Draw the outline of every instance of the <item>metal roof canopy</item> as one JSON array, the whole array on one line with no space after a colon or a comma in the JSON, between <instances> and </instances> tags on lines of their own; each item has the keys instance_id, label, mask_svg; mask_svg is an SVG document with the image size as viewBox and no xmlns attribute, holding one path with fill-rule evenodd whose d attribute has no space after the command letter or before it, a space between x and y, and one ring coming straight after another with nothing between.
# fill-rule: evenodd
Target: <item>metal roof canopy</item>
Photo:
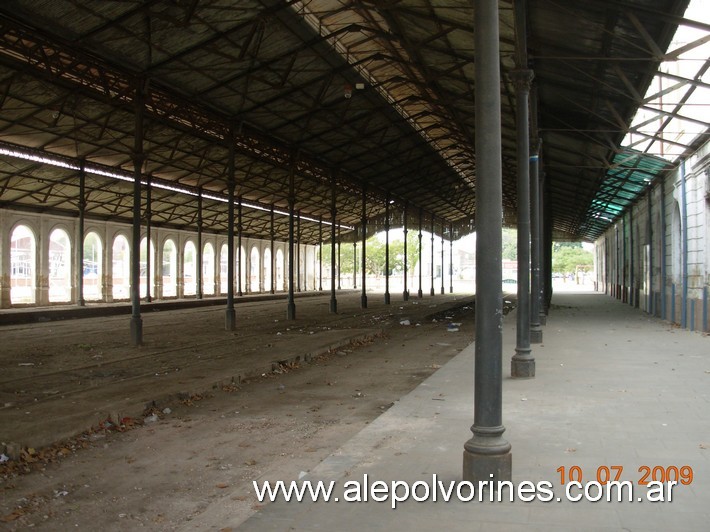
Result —
<instances>
[{"instance_id":1,"label":"metal roof canopy","mask_svg":"<svg viewBox=\"0 0 710 532\"><path fill-rule=\"evenodd\" d=\"M137 85L146 85L145 176L162 185L152 194L154 224L194 228L197 217L197 194L203 194L203 224L208 231L226 230L226 174L230 129L237 132L237 193L245 204L244 235L269 238L271 209L286 210L290 173L296 176L297 208L304 217L302 241L316 243L319 238L318 220L330 221L330 181L336 179L338 223L348 227L360 224L362 186L367 186L367 218L382 220L386 198L394 199L393 217L401 221L406 203L409 227L417 227L420 208L429 229L434 218L436 233L466 234L475 228L474 78L473 9L471 0L394 0L388 3L359 0L142 0L115 2L96 0L6 0L0 10L0 154L0 204L74 214L79 192L78 164L131 172L134 123L133 100ZM708 24L681 19L689 0L570 1L538 0L528 6L528 54L535 76L533 124L540 132L555 237L592 240L641 190L643 180L627 167L628 152L619 147L650 83L678 23L690 24L710 35ZM516 32L513 2L500 0L504 212L508 221L514 221L516 160L514 90L507 73L516 68ZM107 173L87 179L87 215L130 221L131 188ZM288 234L284 216L275 217L277 238ZM57 155L72 163L63 168L40 161ZM6 155L21 148L35 160ZM368 234L383 225L373 222ZM633 163L638 168L648 157Z\"/></svg>"}]
</instances>

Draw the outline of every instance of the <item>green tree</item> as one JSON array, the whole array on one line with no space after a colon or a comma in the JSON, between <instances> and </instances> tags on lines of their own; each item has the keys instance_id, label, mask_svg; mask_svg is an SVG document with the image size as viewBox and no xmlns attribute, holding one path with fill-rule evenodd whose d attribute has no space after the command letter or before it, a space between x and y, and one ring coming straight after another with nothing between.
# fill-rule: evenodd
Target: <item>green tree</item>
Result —
<instances>
[{"instance_id":1,"label":"green tree","mask_svg":"<svg viewBox=\"0 0 710 532\"><path fill-rule=\"evenodd\" d=\"M517 230L504 228L502 234L502 258L505 260L517 260Z\"/></svg>"},{"instance_id":2,"label":"green tree","mask_svg":"<svg viewBox=\"0 0 710 532\"><path fill-rule=\"evenodd\" d=\"M578 268L588 272L593 266L593 253L583 249L581 243L554 243L552 257L552 271L555 273L561 273L566 274L576 272Z\"/></svg>"}]
</instances>

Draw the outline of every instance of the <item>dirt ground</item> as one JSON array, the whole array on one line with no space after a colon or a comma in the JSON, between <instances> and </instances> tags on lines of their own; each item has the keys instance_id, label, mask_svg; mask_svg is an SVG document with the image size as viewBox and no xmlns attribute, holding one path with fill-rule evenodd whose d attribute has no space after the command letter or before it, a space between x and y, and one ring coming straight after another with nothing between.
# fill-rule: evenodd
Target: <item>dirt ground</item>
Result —
<instances>
[{"instance_id":1,"label":"dirt ground","mask_svg":"<svg viewBox=\"0 0 710 532\"><path fill-rule=\"evenodd\" d=\"M250 324L231 335L215 334L215 323L223 323L223 308L183 310L145 317L146 344L137 352L125 343L126 317L99 318L4 328L2 361L5 372L1 390L7 414L51 405L53 400L86 400L88 392L122 394L127 386L156 387L179 369L183 378L214 380L216 365L229 363L236 350L242 359L252 356L255 367L292 345L308 345L339 331L362 331L354 340L305 361L278 366L276 370L186 397L179 394L142 414L146 417L100 427L54 446L52 452L23 448L25 463L14 460L0 465L0 529L95 530L231 530L260 508L252 488L252 480L292 480L312 468L474 340L473 298L449 295L384 305L371 295L369 310L358 309L359 294L339 295L340 315L329 315L327 295L298 300L299 320L286 323L283 301L237 305L240 322ZM448 331L450 322L461 323L458 332ZM202 362L213 370L203 372Z\"/></svg>"}]
</instances>

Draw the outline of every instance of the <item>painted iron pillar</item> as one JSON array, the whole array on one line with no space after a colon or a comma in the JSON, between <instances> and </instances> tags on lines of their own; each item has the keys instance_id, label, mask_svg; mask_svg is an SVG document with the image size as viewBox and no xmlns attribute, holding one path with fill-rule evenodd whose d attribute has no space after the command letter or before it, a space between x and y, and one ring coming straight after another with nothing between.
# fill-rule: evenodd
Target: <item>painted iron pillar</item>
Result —
<instances>
[{"instance_id":1,"label":"painted iron pillar","mask_svg":"<svg viewBox=\"0 0 710 532\"><path fill-rule=\"evenodd\" d=\"M335 314L337 311L336 284L336 254L335 250L336 242L336 218L337 214L336 195L336 181L334 175L331 179L331 283L330 312Z\"/></svg>"},{"instance_id":2,"label":"painted iron pillar","mask_svg":"<svg viewBox=\"0 0 710 532\"><path fill-rule=\"evenodd\" d=\"M235 265L234 233L235 215L234 211L235 195L235 152L234 131L230 127L229 143L228 174L227 178L228 194L228 209L227 248L228 254L227 277L227 307L225 313L225 331L233 331L236 327L236 315L234 303Z\"/></svg>"},{"instance_id":3,"label":"painted iron pillar","mask_svg":"<svg viewBox=\"0 0 710 532\"><path fill-rule=\"evenodd\" d=\"M533 139L529 165L530 173L530 181L531 215L530 219L531 227L531 295L530 318L530 344L540 344L543 340L543 332L540 319L545 316L542 307L543 297L541 283L541 232L542 228L541 219L541 190L539 178L539 157L540 143L539 139Z\"/></svg>"},{"instance_id":4,"label":"painted iron pillar","mask_svg":"<svg viewBox=\"0 0 710 532\"><path fill-rule=\"evenodd\" d=\"M516 347L511 362L511 377L516 378L531 378L535 376L535 360L531 353L530 340L530 318L531 312L530 297L530 191L529 152L529 111L528 100L533 74L531 70L524 69L513 71L510 75L516 89L517 129L517 260L518 267L517 278L517 306Z\"/></svg>"},{"instance_id":5,"label":"painted iron pillar","mask_svg":"<svg viewBox=\"0 0 710 532\"><path fill-rule=\"evenodd\" d=\"M472 482L489 481L510 481L512 474L512 460L511 445L502 437L505 429L502 423L502 181L500 93L499 16L497 0L474 0L475 80L475 151L477 158L476 222L477 226L476 256L477 274L476 278L474 422L471 428L473 435L464 445L463 460L463 480Z\"/></svg>"},{"instance_id":6,"label":"painted iron pillar","mask_svg":"<svg viewBox=\"0 0 710 532\"><path fill-rule=\"evenodd\" d=\"M133 210L131 256L131 273L130 290L132 314L130 324L130 333L132 346L140 346L143 342L143 324L140 307L140 234L141 212L141 181L144 158L143 148L144 126L143 122L144 110L144 88L142 80L137 88L135 95L135 131L133 161L134 165Z\"/></svg>"}]
</instances>

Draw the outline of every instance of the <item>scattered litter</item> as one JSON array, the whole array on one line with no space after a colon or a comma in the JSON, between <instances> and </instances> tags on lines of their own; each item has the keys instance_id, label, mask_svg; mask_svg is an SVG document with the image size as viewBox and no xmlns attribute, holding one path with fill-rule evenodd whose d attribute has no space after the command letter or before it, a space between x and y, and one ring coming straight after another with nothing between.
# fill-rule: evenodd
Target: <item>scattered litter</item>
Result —
<instances>
[{"instance_id":1,"label":"scattered litter","mask_svg":"<svg viewBox=\"0 0 710 532\"><path fill-rule=\"evenodd\" d=\"M163 414L168 415L172 413L172 410L168 407L162 410Z\"/></svg>"},{"instance_id":2,"label":"scattered litter","mask_svg":"<svg viewBox=\"0 0 710 532\"><path fill-rule=\"evenodd\" d=\"M55 490L54 493L55 498L68 496L67 495L70 493L68 491L64 490Z\"/></svg>"},{"instance_id":3,"label":"scattered litter","mask_svg":"<svg viewBox=\"0 0 710 532\"><path fill-rule=\"evenodd\" d=\"M444 347L451 346L451 344L449 343L443 343L439 342L437 343L436 344L436 345L441 346L446 346Z\"/></svg>"},{"instance_id":4,"label":"scattered litter","mask_svg":"<svg viewBox=\"0 0 710 532\"><path fill-rule=\"evenodd\" d=\"M459 332L459 329L461 325L461 323L456 323L452 322L448 324L447 329L448 332Z\"/></svg>"},{"instance_id":5,"label":"scattered litter","mask_svg":"<svg viewBox=\"0 0 710 532\"><path fill-rule=\"evenodd\" d=\"M702 449L706 449L710 448L710 444L706 444L703 443L699 444L699 448Z\"/></svg>"},{"instance_id":6,"label":"scattered litter","mask_svg":"<svg viewBox=\"0 0 710 532\"><path fill-rule=\"evenodd\" d=\"M364 393L363 395L362 392L358 391L357 390L355 394L353 394L353 397L358 398L364 397Z\"/></svg>"},{"instance_id":7,"label":"scattered litter","mask_svg":"<svg viewBox=\"0 0 710 532\"><path fill-rule=\"evenodd\" d=\"M521 401L527 401L527 398L521 398Z\"/></svg>"},{"instance_id":8,"label":"scattered litter","mask_svg":"<svg viewBox=\"0 0 710 532\"><path fill-rule=\"evenodd\" d=\"M159 419L158 414L154 413L144 418L144 423L147 424L154 423L160 420Z\"/></svg>"},{"instance_id":9,"label":"scattered litter","mask_svg":"<svg viewBox=\"0 0 710 532\"><path fill-rule=\"evenodd\" d=\"M575 448L567 448L565 452L570 453L572 453L576 452L577 449Z\"/></svg>"},{"instance_id":10,"label":"scattered litter","mask_svg":"<svg viewBox=\"0 0 710 532\"><path fill-rule=\"evenodd\" d=\"M282 335L282 333L281 332L277 332L276 335Z\"/></svg>"},{"instance_id":11,"label":"scattered litter","mask_svg":"<svg viewBox=\"0 0 710 532\"><path fill-rule=\"evenodd\" d=\"M443 398L432 398L432 400L441 401L445 401L445 399Z\"/></svg>"},{"instance_id":12,"label":"scattered litter","mask_svg":"<svg viewBox=\"0 0 710 532\"><path fill-rule=\"evenodd\" d=\"M277 387L278 390L284 390L285 388L286 387L282 384L279 384Z\"/></svg>"},{"instance_id":13,"label":"scattered litter","mask_svg":"<svg viewBox=\"0 0 710 532\"><path fill-rule=\"evenodd\" d=\"M410 326L411 324L410 320L408 319L402 319L404 320L400 320L400 325L406 326Z\"/></svg>"},{"instance_id":14,"label":"scattered litter","mask_svg":"<svg viewBox=\"0 0 710 532\"><path fill-rule=\"evenodd\" d=\"M10 459L8 456L3 453L1 454L0 455L0 463L4 463L9 461Z\"/></svg>"},{"instance_id":15,"label":"scattered litter","mask_svg":"<svg viewBox=\"0 0 710 532\"><path fill-rule=\"evenodd\" d=\"M306 476L307 476L308 473L304 471L301 471L299 474L298 479L300 480Z\"/></svg>"},{"instance_id":16,"label":"scattered litter","mask_svg":"<svg viewBox=\"0 0 710 532\"><path fill-rule=\"evenodd\" d=\"M421 324L420 323L416 323L415 326L416 327L421 327Z\"/></svg>"},{"instance_id":17,"label":"scattered litter","mask_svg":"<svg viewBox=\"0 0 710 532\"><path fill-rule=\"evenodd\" d=\"M35 363L29 362L25 363L19 363L18 366L23 367L35 366Z\"/></svg>"}]
</instances>

